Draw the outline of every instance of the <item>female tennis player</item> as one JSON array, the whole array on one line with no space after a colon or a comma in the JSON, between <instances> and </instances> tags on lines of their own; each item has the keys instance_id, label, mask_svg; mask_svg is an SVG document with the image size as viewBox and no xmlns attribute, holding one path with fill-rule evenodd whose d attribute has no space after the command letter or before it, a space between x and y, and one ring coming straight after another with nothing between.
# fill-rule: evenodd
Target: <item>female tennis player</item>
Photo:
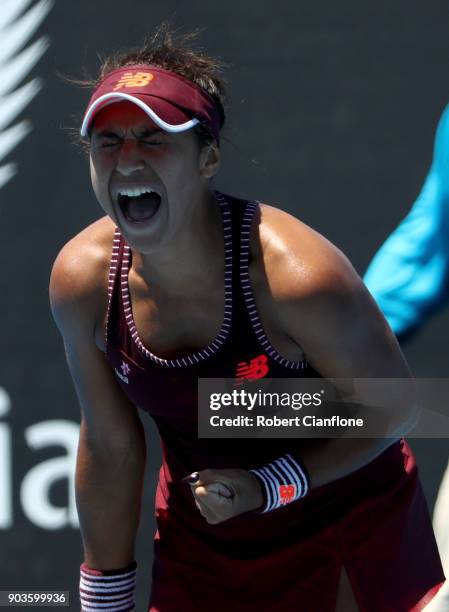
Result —
<instances>
[{"instance_id":1,"label":"female tennis player","mask_svg":"<svg viewBox=\"0 0 449 612\"><path fill-rule=\"evenodd\" d=\"M404 439L217 439L197 438L197 378L258 377L406 378L411 376L393 334L357 274L342 253L322 236L279 208L218 192L210 185L220 166L220 135L225 119L223 82L216 61L178 41L166 30L138 51L120 55L104 64L84 116L81 134L88 141L92 186L105 215L65 244L55 261L50 282L51 308L63 339L82 414L76 473L76 496L84 549L80 586L81 610L133 610L136 566L134 549L147 448L138 409L152 416L160 433L163 455L155 499L156 526L150 612L269 611L338 612L420 612L445 581L413 454Z\"/></svg>"}]
</instances>

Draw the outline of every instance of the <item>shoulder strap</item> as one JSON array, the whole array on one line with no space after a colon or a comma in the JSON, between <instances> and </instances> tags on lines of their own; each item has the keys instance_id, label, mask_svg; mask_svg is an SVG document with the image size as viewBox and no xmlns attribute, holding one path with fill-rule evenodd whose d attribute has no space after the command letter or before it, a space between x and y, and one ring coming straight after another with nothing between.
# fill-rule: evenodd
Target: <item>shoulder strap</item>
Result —
<instances>
[{"instance_id":1,"label":"shoulder strap","mask_svg":"<svg viewBox=\"0 0 449 612\"><path fill-rule=\"evenodd\" d=\"M110 329L110 321L113 308L114 298L117 298L117 294L120 289L120 275L122 264L123 252L125 243L118 227L116 226L113 239L112 250L109 268L108 283L108 299L106 323L105 334L107 345L108 336Z\"/></svg>"},{"instance_id":2,"label":"shoulder strap","mask_svg":"<svg viewBox=\"0 0 449 612\"><path fill-rule=\"evenodd\" d=\"M117 275L118 268L121 268L121 256L123 252L123 245L124 241L117 226L115 229L112 248L112 253L110 261L108 281L108 309L110 304Z\"/></svg>"}]
</instances>

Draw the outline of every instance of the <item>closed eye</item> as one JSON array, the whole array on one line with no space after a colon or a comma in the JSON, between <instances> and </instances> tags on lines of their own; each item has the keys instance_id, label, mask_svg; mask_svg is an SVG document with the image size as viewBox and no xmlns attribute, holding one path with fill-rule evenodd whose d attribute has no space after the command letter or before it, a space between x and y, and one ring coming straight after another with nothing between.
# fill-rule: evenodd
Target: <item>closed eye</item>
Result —
<instances>
[{"instance_id":1,"label":"closed eye","mask_svg":"<svg viewBox=\"0 0 449 612\"><path fill-rule=\"evenodd\" d=\"M115 139L117 140L106 140L99 143L99 146L103 148L111 147L116 146L119 144L120 144L120 139Z\"/></svg>"},{"instance_id":2,"label":"closed eye","mask_svg":"<svg viewBox=\"0 0 449 612\"><path fill-rule=\"evenodd\" d=\"M96 143L99 147L103 148L116 146L122 144L122 139L119 137L114 137L102 137L98 138ZM146 146L156 146L163 145L165 142L154 140L141 140L140 143Z\"/></svg>"},{"instance_id":3,"label":"closed eye","mask_svg":"<svg viewBox=\"0 0 449 612\"><path fill-rule=\"evenodd\" d=\"M122 139L118 135L110 133L112 134L100 134L93 137L93 144L100 148L107 147L111 147L121 143Z\"/></svg>"},{"instance_id":4,"label":"closed eye","mask_svg":"<svg viewBox=\"0 0 449 612\"><path fill-rule=\"evenodd\" d=\"M159 129L155 130L144 130L136 135L141 143L145 145L154 146L158 146L164 144L164 141L157 140L163 132Z\"/></svg>"}]
</instances>

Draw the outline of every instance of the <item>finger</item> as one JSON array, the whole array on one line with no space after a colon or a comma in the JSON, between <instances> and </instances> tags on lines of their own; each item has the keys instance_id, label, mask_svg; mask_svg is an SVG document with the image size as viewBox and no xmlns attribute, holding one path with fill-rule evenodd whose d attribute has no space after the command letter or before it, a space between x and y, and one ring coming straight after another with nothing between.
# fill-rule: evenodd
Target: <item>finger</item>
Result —
<instances>
[{"instance_id":1,"label":"finger","mask_svg":"<svg viewBox=\"0 0 449 612\"><path fill-rule=\"evenodd\" d=\"M193 472L180 480L183 482L192 485L204 485L209 484L217 479L218 474L213 470L209 469L204 469L204 470Z\"/></svg>"},{"instance_id":2,"label":"finger","mask_svg":"<svg viewBox=\"0 0 449 612\"><path fill-rule=\"evenodd\" d=\"M205 510L202 504L196 499L194 499L195 504L198 509L203 516L204 516L204 512Z\"/></svg>"},{"instance_id":3,"label":"finger","mask_svg":"<svg viewBox=\"0 0 449 612\"><path fill-rule=\"evenodd\" d=\"M205 504L203 502L201 499L195 497L194 500L197 507L201 515L205 518L207 522L211 524L215 524L220 522L224 519L218 515L215 511Z\"/></svg>"},{"instance_id":4,"label":"finger","mask_svg":"<svg viewBox=\"0 0 449 612\"><path fill-rule=\"evenodd\" d=\"M183 478L182 477L182 482L189 484L198 484L200 479L199 474L198 472L194 472L190 474Z\"/></svg>"},{"instance_id":5,"label":"finger","mask_svg":"<svg viewBox=\"0 0 449 612\"><path fill-rule=\"evenodd\" d=\"M205 507L202 503L195 499L195 503L200 513L208 522L212 520L213 514L207 507Z\"/></svg>"},{"instance_id":6,"label":"finger","mask_svg":"<svg viewBox=\"0 0 449 612\"><path fill-rule=\"evenodd\" d=\"M221 483L214 483L206 487L202 486L192 487L192 491L195 500L197 500L201 505L205 512L212 514L213 518L217 518L220 520L225 520L229 515L230 509L232 512L233 498L228 495L229 491L227 488L222 486ZM223 491L225 495L222 494Z\"/></svg>"},{"instance_id":7,"label":"finger","mask_svg":"<svg viewBox=\"0 0 449 612\"><path fill-rule=\"evenodd\" d=\"M228 486L221 482L215 482L207 485L206 489L208 493L213 493L219 497L223 497L229 499L234 497L233 493Z\"/></svg>"},{"instance_id":8,"label":"finger","mask_svg":"<svg viewBox=\"0 0 449 612\"><path fill-rule=\"evenodd\" d=\"M203 485L199 485L197 486L191 486L190 488L196 504L199 509L208 512L214 512L214 508L210 506L211 495L209 498L209 504L207 498L207 492Z\"/></svg>"},{"instance_id":9,"label":"finger","mask_svg":"<svg viewBox=\"0 0 449 612\"><path fill-rule=\"evenodd\" d=\"M215 518L224 518L221 515L224 506L224 502L229 500L223 496L220 496L216 493L211 493L203 486L197 486L193 492L195 499L202 505L203 509L209 513Z\"/></svg>"},{"instance_id":10,"label":"finger","mask_svg":"<svg viewBox=\"0 0 449 612\"><path fill-rule=\"evenodd\" d=\"M204 485L200 485L192 488L192 492L195 498L202 504L209 509L214 510L214 506L216 506L217 500L217 494L208 494L207 490Z\"/></svg>"}]
</instances>

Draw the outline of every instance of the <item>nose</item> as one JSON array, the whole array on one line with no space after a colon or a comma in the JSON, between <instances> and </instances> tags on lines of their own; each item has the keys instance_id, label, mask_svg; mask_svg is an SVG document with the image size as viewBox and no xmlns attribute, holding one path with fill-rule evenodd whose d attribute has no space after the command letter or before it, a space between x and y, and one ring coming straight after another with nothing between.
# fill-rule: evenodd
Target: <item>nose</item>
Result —
<instances>
[{"instance_id":1,"label":"nose","mask_svg":"<svg viewBox=\"0 0 449 612\"><path fill-rule=\"evenodd\" d=\"M139 144L135 138L125 138L122 143L117 161L116 168L118 172L127 177L137 171L144 170L145 164Z\"/></svg>"}]
</instances>

